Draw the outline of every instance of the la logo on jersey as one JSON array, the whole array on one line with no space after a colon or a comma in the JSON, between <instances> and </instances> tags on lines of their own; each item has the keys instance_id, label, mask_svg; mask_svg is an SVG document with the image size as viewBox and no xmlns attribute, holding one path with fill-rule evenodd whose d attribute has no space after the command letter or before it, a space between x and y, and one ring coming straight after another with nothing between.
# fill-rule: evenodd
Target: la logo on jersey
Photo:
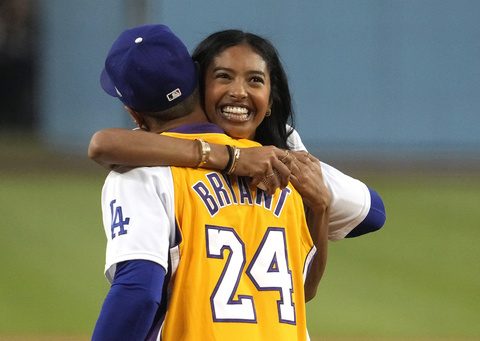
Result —
<instances>
[{"instance_id":1,"label":"la logo on jersey","mask_svg":"<svg viewBox=\"0 0 480 341\"><path fill-rule=\"evenodd\" d=\"M130 218L128 217L124 219L123 216L122 206L115 206L116 200L112 200L110 203L111 213L111 227L112 239L113 239L118 235L122 235L127 234L127 230L126 230L125 226L129 224ZM115 228L119 228L118 234L115 234Z\"/></svg>"}]
</instances>

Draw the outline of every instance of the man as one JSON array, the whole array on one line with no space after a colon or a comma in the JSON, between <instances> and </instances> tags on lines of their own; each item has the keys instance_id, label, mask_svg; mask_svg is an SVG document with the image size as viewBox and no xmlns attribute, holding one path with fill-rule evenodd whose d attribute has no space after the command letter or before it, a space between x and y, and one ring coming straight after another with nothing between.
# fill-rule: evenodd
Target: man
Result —
<instances>
[{"instance_id":1,"label":"man","mask_svg":"<svg viewBox=\"0 0 480 341\"><path fill-rule=\"evenodd\" d=\"M306 340L306 328L304 278L316 250L307 227L301 198L291 185L270 195L249 185L248 180L198 168L150 167L112 171L107 177L102 194L103 221L107 239L106 276L112 283L93 333L93 340L221 340L225 339L238 340ZM233 140L207 121L199 103L195 67L184 45L165 25L145 25L123 32L110 49L102 76L102 86L107 93L120 99L138 124L158 133L166 131L168 135L199 140L203 163L208 157L208 142L233 145L229 168L233 167L238 154L236 148L258 145L248 140ZM327 237L326 224L319 224L318 230L324 242ZM319 272L313 271L316 284Z\"/></svg>"}]
</instances>

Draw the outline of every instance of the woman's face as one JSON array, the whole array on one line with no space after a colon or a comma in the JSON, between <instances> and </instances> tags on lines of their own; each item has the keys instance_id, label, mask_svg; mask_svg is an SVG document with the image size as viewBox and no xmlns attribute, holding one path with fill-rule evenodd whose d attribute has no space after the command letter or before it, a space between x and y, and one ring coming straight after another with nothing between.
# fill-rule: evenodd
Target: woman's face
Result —
<instances>
[{"instance_id":1,"label":"woman's face","mask_svg":"<svg viewBox=\"0 0 480 341\"><path fill-rule=\"evenodd\" d=\"M253 139L257 128L263 120L267 111L270 107L270 80L268 67L263 58L255 52L250 46L241 44L228 48L216 56L208 67L205 73L205 110L209 120L223 128L228 135L235 138L244 138Z\"/></svg>"}]
</instances>

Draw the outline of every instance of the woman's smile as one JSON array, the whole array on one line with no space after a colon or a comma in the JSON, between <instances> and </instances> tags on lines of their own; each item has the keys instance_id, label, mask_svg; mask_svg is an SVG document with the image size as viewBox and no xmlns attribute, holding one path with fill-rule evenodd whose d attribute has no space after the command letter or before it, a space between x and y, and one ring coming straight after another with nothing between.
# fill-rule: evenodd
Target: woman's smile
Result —
<instances>
[{"instance_id":1,"label":"woman's smile","mask_svg":"<svg viewBox=\"0 0 480 341\"><path fill-rule=\"evenodd\" d=\"M249 117L251 116L251 112L248 108L239 106L228 105L224 106L220 109L220 114L226 119L235 122L243 122L248 121Z\"/></svg>"}]
</instances>

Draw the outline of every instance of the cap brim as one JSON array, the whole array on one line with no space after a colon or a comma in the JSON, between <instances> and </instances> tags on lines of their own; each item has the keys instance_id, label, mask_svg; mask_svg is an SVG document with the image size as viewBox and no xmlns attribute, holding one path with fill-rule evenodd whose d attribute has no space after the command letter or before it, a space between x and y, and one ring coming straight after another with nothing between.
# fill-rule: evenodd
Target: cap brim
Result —
<instances>
[{"instance_id":1,"label":"cap brim","mask_svg":"<svg viewBox=\"0 0 480 341\"><path fill-rule=\"evenodd\" d=\"M103 69L103 70L100 77L100 82L101 86L106 93L114 97L120 97L117 91L115 86L110 78L107 73L105 69Z\"/></svg>"}]
</instances>

